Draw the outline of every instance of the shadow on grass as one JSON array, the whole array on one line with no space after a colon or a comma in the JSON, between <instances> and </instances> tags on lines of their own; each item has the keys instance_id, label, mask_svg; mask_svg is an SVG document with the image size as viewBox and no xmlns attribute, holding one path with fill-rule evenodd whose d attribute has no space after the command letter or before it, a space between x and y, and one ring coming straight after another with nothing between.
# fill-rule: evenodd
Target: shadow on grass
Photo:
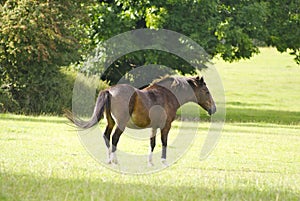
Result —
<instances>
[{"instance_id":1,"label":"shadow on grass","mask_svg":"<svg viewBox=\"0 0 300 201\"><path fill-rule=\"evenodd\" d=\"M68 123L68 120L66 118L62 118L53 116L30 116L20 115L0 113L0 119L8 120L13 121L30 122L34 122L51 123Z\"/></svg>"},{"instance_id":2,"label":"shadow on grass","mask_svg":"<svg viewBox=\"0 0 300 201\"><path fill-rule=\"evenodd\" d=\"M226 113L226 121L229 122L262 122L266 123L285 124L289 124L296 125L300 124L300 112L274 110L257 109L245 108L247 109L241 108L227 108Z\"/></svg>"},{"instance_id":3,"label":"shadow on grass","mask_svg":"<svg viewBox=\"0 0 300 201\"><path fill-rule=\"evenodd\" d=\"M300 125L300 111L294 111L274 110L250 108L253 107L261 107L263 104L253 104L237 102L228 102L226 110L226 122L257 123L269 123L285 125ZM183 115L180 108L177 114L177 119L185 121L200 121L209 122L212 118L206 114L208 113L202 109L199 110L199 106L195 104L187 104ZM0 119L15 121L29 121L33 122L54 123L69 123L66 118L61 117L41 116L36 117L32 116L28 116L8 114L0 114Z\"/></svg>"},{"instance_id":4,"label":"shadow on grass","mask_svg":"<svg viewBox=\"0 0 300 201\"><path fill-rule=\"evenodd\" d=\"M250 108L248 107L262 106L258 104L246 104L238 102L228 102L226 110L226 116L225 118L226 122L257 123L268 123L286 125L300 125L300 111L294 111L274 110L255 108ZM188 105L185 109L185 114L182 114L180 110L177 113L179 119L190 121L202 121L209 122L211 119L211 117L207 115L206 111L201 109L200 111L193 105Z\"/></svg>"},{"instance_id":5,"label":"shadow on grass","mask_svg":"<svg viewBox=\"0 0 300 201\"><path fill-rule=\"evenodd\" d=\"M101 179L92 181L88 179L75 179L41 178L30 175L21 175L1 174L1 189L0 200L119 200L117 201L128 200L276 200L280 199L291 200L296 200L299 198L297 194L288 188L275 187L269 189L263 190L255 187L255 184L248 184L246 188L243 184L234 188L223 188L212 186L185 186L175 185L172 187L167 184L161 184L153 183L153 185L137 183L122 183L122 180L117 183L110 181L101 181ZM146 178L142 176L141 180Z\"/></svg>"}]
</instances>

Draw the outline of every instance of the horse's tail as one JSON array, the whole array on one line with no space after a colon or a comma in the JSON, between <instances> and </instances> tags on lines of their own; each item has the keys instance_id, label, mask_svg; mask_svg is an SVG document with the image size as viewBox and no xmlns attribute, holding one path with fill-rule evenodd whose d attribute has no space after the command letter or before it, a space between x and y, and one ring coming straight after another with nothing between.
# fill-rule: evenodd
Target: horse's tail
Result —
<instances>
[{"instance_id":1,"label":"horse's tail","mask_svg":"<svg viewBox=\"0 0 300 201\"><path fill-rule=\"evenodd\" d=\"M104 90L99 93L94 109L93 115L89 121L84 121L75 116L74 116L72 112L68 110L66 110L64 115L72 122L77 126L84 129L93 127L95 125L102 119L104 111L106 108L109 112L110 110L110 94L108 90Z\"/></svg>"}]
</instances>

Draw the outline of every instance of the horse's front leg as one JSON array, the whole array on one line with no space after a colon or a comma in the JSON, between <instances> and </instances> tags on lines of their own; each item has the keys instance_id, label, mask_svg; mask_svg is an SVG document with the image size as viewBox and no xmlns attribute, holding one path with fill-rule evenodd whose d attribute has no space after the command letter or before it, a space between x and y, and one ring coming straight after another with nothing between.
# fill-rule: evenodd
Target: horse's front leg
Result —
<instances>
[{"instance_id":1,"label":"horse's front leg","mask_svg":"<svg viewBox=\"0 0 300 201\"><path fill-rule=\"evenodd\" d=\"M164 166L167 167L168 165L167 160L166 162L167 152L167 146L168 134L171 127L171 124L166 124L164 128L162 129L161 130L161 134L162 150L161 161Z\"/></svg>"},{"instance_id":2,"label":"horse's front leg","mask_svg":"<svg viewBox=\"0 0 300 201\"><path fill-rule=\"evenodd\" d=\"M152 130L150 138L150 148L148 158L148 164L149 166L153 166L154 164L153 165L153 161L152 157L153 153L156 143L156 136L157 130L156 128L152 128Z\"/></svg>"}]
</instances>

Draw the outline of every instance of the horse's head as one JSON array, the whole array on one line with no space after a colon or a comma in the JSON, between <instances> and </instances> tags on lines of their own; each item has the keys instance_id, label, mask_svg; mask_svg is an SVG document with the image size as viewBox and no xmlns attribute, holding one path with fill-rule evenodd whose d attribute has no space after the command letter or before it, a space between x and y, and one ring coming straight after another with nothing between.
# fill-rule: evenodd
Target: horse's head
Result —
<instances>
[{"instance_id":1,"label":"horse's head","mask_svg":"<svg viewBox=\"0 0 300 201\"><path fill-rule=\"evenodd\" d=\"M197 100L196 101L201 107L207 111L209 115L214 114L216 111L216 106L214 101L204 81L203 77L199 78L199 76L192 78L189 80L189 84L191 85L193 89Z\"/></svg>"}]
</instances>

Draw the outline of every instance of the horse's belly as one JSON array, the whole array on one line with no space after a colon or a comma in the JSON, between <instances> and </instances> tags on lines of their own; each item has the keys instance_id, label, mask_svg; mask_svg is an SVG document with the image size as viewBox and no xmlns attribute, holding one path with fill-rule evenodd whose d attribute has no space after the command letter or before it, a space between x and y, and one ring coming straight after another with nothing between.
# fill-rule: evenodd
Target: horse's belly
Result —
<instances>
[{"instance_id":1,"label":"horse's belly","mask_svg":"<svg viewBox=\"0 0 300 201\"><path fill-rule=\"evenodd\" d=\"M129 128L137 129L141 129L150 127L151 122L148 116L149 115L137 115L133 113L131 116L131 117L126 126Z\"/></svg>"},{"instance_id":2,"label":"horse's belly","mask_svg":"<svg viewBox=\"0 0 300 201\"><path fill-rule=\"evenodd\" d=\"M126 127L133 129L142 129L150 127L149 126L148 124L147 126L141 125L137 125L132 121L131 120L127 123Z\"/></svg>"}]
</instances>

